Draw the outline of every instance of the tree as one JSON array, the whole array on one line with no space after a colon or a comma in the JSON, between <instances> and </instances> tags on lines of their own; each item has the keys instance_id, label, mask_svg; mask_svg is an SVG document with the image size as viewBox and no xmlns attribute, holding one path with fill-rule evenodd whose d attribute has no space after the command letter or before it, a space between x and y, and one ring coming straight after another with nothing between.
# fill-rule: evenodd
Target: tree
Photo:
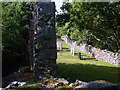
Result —
<instances>
[{"instance_id":1,"label":"tree","mask_svg":"<svg viewBox=\"0 0 120 90\"><path fill-rule=\"evenodd\" d=\"M2 43L3 51L2 49L3 55L3 76L4 76L12 71L14 71L14 69L18 70L19 66L21 66L28 65L28 53L27 49L28 39L28 33L30 22L31 17L32 19L32 5L33 7L34 3L16 2L12 2L14 3L8 2L3 2L2 5L2 30L3 38ZM8 69L6 67L9 67L9 72Z\"/></svg>"},{"instance_id":2,"label":"tree","mask_svg":"<svg viewBox=\"0 0 120 90\"><path fill-rule=\"evenodd\" d=\"M66 11L65 12L64 14L59 15L59 17L57 21L58 33L61 32L65 35L65 34L69 34L68 35L70 39L78 41L77 43L79 44L83 43L90 44L96 47L103 49L108 49L106 50L114 51L118 52L118 51L120 48L120 38L119 33L120 35L119 29L120 31L120 24L119 26L120 20L119 21L120 12L120 7L119 2L101 2L103 3L95 2L75 2L73 3L66 3L62 6L62 10ZM65 15L70 16L66 19L62 16L67 16ZM60 29L60 27L63 28L67 26L68 27L64 29ZM68 23L70 24L68 26L67 22ZM70 7L67 6L71 5L70 6ZM63 21L65 22L62 22Z\"/></svg>"}]
</instances>

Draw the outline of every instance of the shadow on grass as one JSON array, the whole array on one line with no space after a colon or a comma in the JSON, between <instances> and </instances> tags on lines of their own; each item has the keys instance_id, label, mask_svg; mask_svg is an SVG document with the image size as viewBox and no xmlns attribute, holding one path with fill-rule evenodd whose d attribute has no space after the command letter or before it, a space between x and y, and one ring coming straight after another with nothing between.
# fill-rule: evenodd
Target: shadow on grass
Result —
<instances>
[{"instance_id":1,"label":"shadow on grass","mask_svg":"<svg viewBox=\"0 0 120 90\"><path fill-rule=\"evenodd\" d=\"M71 64L60 63L56 64L58 65L58 73L59 77L62 77L68 79L68 80L73 82L78 79L83 81L90 82L88 81L100 80L104 80L108 81L112 83L116 83L116 84L120 83L120 77L119 79L120 71L119 73L120 69L120 68L116 67L99 66L95 65L85 64Z\"/></svg>"},{"instance_id":2,"label":"shadow on grass","mask_svg":"<svg viewBox=\"0 0 120 90\"><path fill-rule=\"evenodd\" d=\"M57 52L63 52L61 51L66 52L70 52L70 50L68 49L64 50L61 50L63 51L57 50Z\"/></svg>"},{"instance_id":3,"label":"shadow on grass","mask_svg":"<svg viewBox=\"0 0 120 90\"><path fill-rule=\"evenodd\" d=\"M62 47L63 51L70 52L70 49L68 48L63 48Z\"/></svg>"},{"instance_id":4,"label":"shadow on grass","mask_svg":"<svg viewBox=\"0 0 120 90\"><path fill-rule=\"evenodd\" d=\"M68 49L63 51L70 52L70 50Z\"/></svg>"},{"instance_id":5,"label":"shadow on grass","mask_svg":"<svg viewBox=\"0 0 120 90\"><path fill-rule=\"evenodd\" d=\"M70 49L68 48L61 48L64 49Z\"/></svg>"},{"instance_id":6,"label":"shadow on grass","mask_svg":"<svg viewBox=\"0 0 120 90\"><path fill-rule=\"evenodd\" d=\"M69 52L70 52L70 49L68 48L62 48L62 51L66 52L64 51ZM60 50L57 50L57 52L60 52Z\"/></svg>"},{"instance_id":7,"label":"shadow on grass","mask_svg":"<svg viewBox=\"0 0 120 90\"><path fill-rule=\"evenodd\" d=\"M98 61L95 57L91 57L90 59L90 57L86 58L83 58L87 55L81 55L81 59L79 60L89 60L94 61ZM75 57L76 55L79 59L80 58L78 53L75 53Z\"/></svg>"},{"instance_id":8,"label":"shadow on grass","mask_svg":"<svg viewBox=\"0 0 120 90\"><path fill-rule=\"evenodd\" d=\"M81 58L81 60L88 60L99 61L97 59L93 58Z\"/></svg>"}]
</instances>

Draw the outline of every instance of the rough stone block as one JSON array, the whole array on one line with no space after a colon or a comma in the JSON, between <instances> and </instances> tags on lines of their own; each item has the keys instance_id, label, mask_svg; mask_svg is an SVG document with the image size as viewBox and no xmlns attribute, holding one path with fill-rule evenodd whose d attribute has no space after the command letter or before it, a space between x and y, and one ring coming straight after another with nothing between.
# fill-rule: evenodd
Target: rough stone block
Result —
<instances>
[{"instance_id":1,"label":"rough stone block","mask_svg":"<svg viewBox=\"0 0 120 90\"><path fill-rule=\"evenodd\" d=\"M119 89L118 85L110 83L106 83L98 82L91 82L87 84L82 86L81 84L81 86L77 86L74 90L119 90Z\"/></svg>"},{"instance_id":2,"label":"rough stone block","mask_svg":"<svg viewBox=\"0 0 120 90\"><path fill-rule=\"evenodd\" d=\"M32 34L30 38L32 38L31 41L32 45L31 43L31 50L32 54L30 54L32 58L31 59L32 66L31 66L35 72L37 78L42 77L40 78L44 77L48 77L54 74L50 73L55 71L56 70L52 68L55 68L57 55L56 44L56 39L55 22L55 3L53 2L37 2L34 8L34 17L31 24L33 24L32 27L31 31L30 31Z\"/></svg>"}]
</instances>

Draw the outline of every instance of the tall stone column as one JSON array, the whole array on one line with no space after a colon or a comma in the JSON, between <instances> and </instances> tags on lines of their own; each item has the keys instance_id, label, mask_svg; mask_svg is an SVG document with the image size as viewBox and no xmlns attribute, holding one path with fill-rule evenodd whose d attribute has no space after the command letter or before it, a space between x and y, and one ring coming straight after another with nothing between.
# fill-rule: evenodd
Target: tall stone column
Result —
<instances>
[{"instance_id":1,"label":"tall stone column","mask_svg":"<svg viewBox=\"0 0 120 90\"><path fill-rule=\"evenodd\" d=\"M56 70L56 60L57 56L56 43L56 39L55 22L55 3L53 2L40 2L36 3L36 4L34 8L34 17L32 21L31 22L30 39L30 54L31 68L34 72L35 70L35 76L40 79L45 78L49 78L55 75L56 71L55 68Z\"/></svg>"}]
</instances>

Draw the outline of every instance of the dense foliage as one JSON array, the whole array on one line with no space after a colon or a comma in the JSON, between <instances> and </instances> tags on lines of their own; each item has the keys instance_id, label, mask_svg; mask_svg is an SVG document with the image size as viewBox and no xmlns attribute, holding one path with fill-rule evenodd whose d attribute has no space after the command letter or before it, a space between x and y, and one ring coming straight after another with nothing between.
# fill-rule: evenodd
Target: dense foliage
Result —
<instances>
[{"instance_id":1,"label":"dense foliage","mask_svg":"<svg viewBox=\"0 0 120 90\"><path fill-rule=\"evenodd\" d=\"M27 49L28 39L28 33L30 22L31 17L32 19L32 7L34 3L18 2L10 3L12 2L3 2L2 5L2 35L3 33L2 44L3 60L3 76L7 74L13 70L16 69L16 71L19 67L20 66L25 65L29 65L27 64L28 62L28 53ZM9 72L8 70L9 67Z\"/></svg>"},{"instance_id":2,"label":"dense foliage","mask_svg":"<svg viewBox=\"0 0 120 90\"><path fill-rule=\"evenodd\" d=\"M64 35L68 35L70 39L75 40L76 40L78 44L84 43L89 44L98 48L105 49L110 50L108 51L118 52L120 48L120 3L118 2L81 2L76 2L72 3L64 3L62 7L60 8L65 12L57 16L57 24L56 22L57 30L57 35L61 36Z\"/></svg>"}]
</instances>

